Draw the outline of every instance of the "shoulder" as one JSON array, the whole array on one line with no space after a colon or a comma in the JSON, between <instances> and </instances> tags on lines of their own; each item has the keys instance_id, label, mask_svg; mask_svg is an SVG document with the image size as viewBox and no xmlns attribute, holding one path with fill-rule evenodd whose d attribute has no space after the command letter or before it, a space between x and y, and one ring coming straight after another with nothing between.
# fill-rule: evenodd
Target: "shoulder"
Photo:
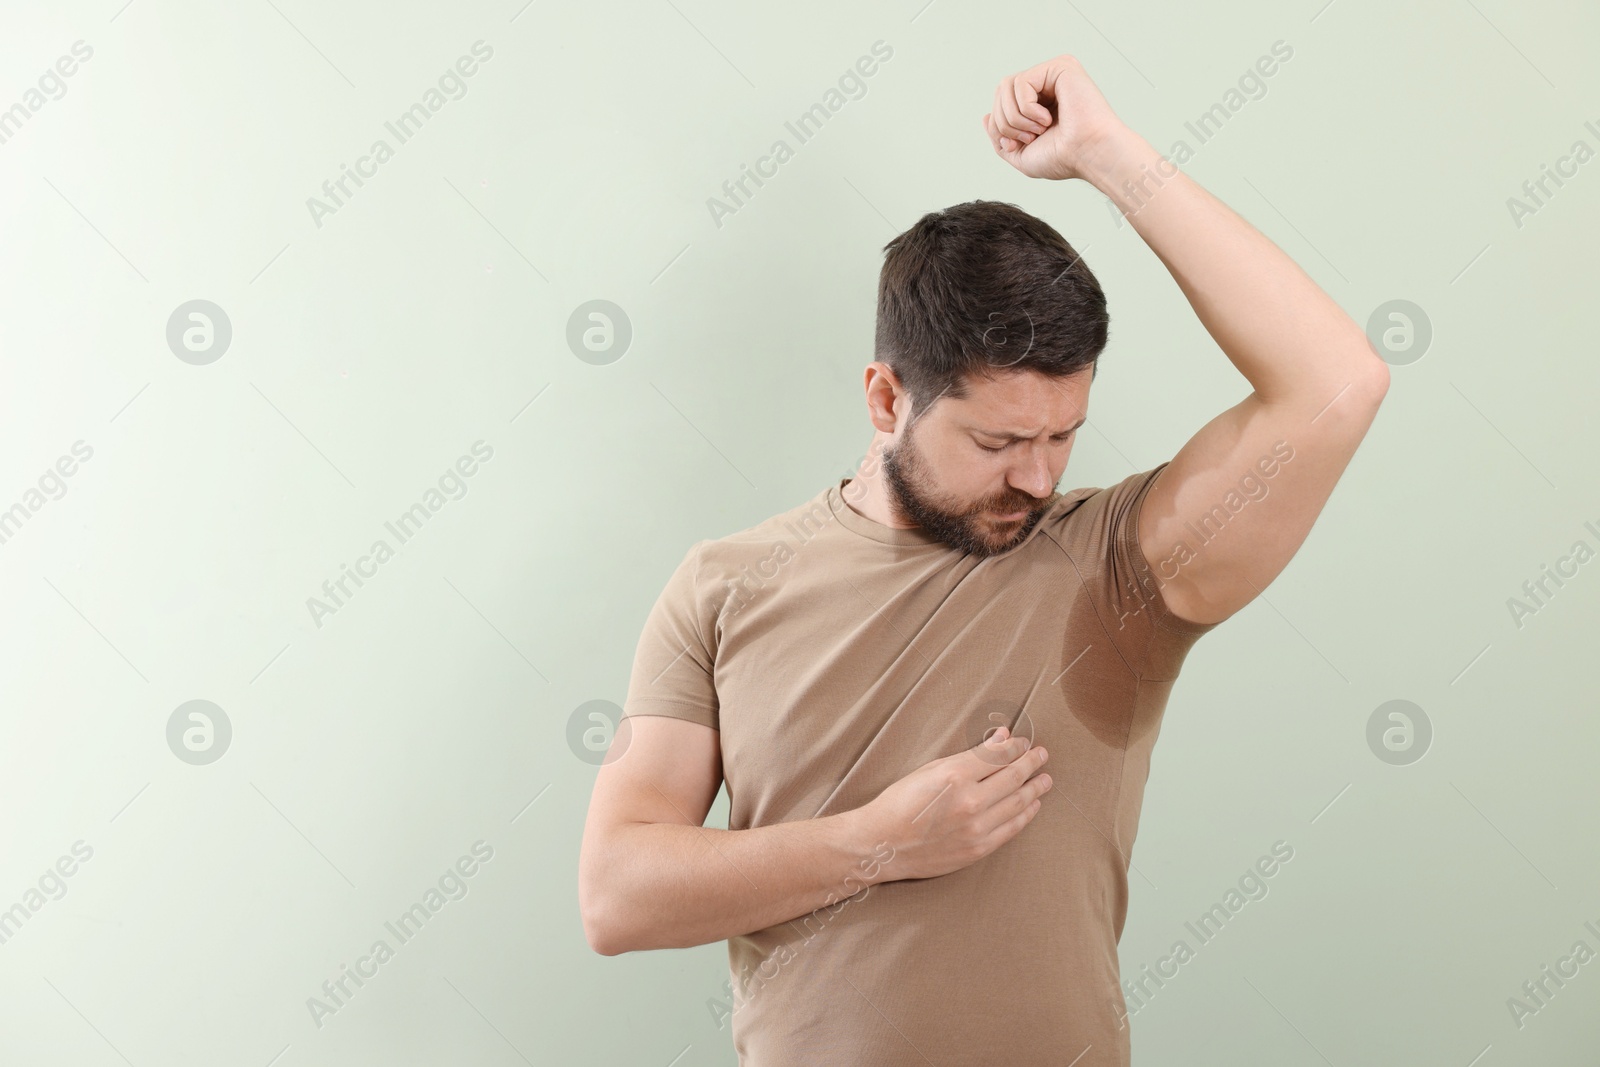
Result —
<instances>
[{"instance_id":1,"label":"shoulder","mask_svg":"<svg viewBox=\"0 0 1600 1067\"><path fill-rule=\"evenodd\" d=\"M1137 513L1144 496L1167 463L1131 474L1119 481L1105 486L1077 488L1064 493L1061 499L1040 521L1040 532L1056 544L1077 563L1109 560L1129 535L1137 541Z\"/></svg>"},{"instance_id":2,"label":"shoulder","mask_svg":"<svg viewBox=\"0 0 1600 1067\"><path fill-rule=\"evenodd\" d=\"M726 597L730 586L771 577L777 568L809 550L808 546L837 526L829 498L829 489L824 489L809 499L739 530L695 543L689 553L696 576L695 582L709 602L716 604Z\"/></svg>"}]
</instances>

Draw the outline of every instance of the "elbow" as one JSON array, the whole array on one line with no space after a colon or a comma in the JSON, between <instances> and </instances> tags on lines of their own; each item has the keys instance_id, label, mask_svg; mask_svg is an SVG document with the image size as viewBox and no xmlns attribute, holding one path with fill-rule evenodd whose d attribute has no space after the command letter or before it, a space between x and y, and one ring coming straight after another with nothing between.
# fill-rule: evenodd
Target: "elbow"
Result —
<instances>
[{"instance_id":1,"label":"elbow","mask_svg":"<svg viewBox=\"0 0 1600 1067\"><path fill-rule=\"evenodd\" d=\"M607 913L592 899L586 899L580 892L580 915L585 936L590 948L596 953L603 956L615 956L630 950L624 940L621 933L607 917Z\"/></svg>"},{"instance_id":2,"label":"elbow","mask_svg":"<svg viewBox=\"0 0 1600 1067\"><path fill-rule=\"evenodd\" d=\"M1388 390L1390 379L1389 364L1381 355L1370 339L1363 334L1362 340L1367 356L1362 362L1364 368L1361 377L1364 394L1375 408L1381 402Z\"/></svg>"},{"instance_id":3,"label":"elbow","mask_svg":"<svg viewBox=\"0 0 1600 1067\"><path fill-rule=\"evenodd\" d=\"M583 926L586 939L591 949L596 953L603 956L615 956L627 951L615 941L611 932L595 920L591 911L584 910L582 916Z\"/></svg>"},{"instance_id":4,"label":"elbow","mask_svg":"<svg viewBox=\"0 0 1600 1067\"><path fill-rule=\"evenodd\" d=\"M691 947L694 943L684 943L664 934L661 928L650 926L637 908L615 899L614 895L605 896L595 893L592 886L587 893L580 888L580 915L586 940L593 951L601 956L615 956L630 952L664 948Z\"/></svg>"},{"instance_id":5,"label":"elbow","mask_svg":"<svg viewBox=\"0 0 1600 1067\"><path fill-rule=\"evenodd\" d=\"M1356 350L1347 351L1343 360L1329 360L1323 372L1300 383L1300 401L1314 409L1319 415L1328 408L1335 407L1345 415L1370 421L1380 407L1390 385L1390 365L1381 358L1370 340L1362 336Z\"/></svg>"},{"instance_id":6,"label":"elbow","mask_svg":"<svg viewBox=\"0 0 1600 1067\"><path fill-rule=\"evenodd\" d=\"M585 937L590 948L601 956L615 956L626 950L620 943L616 931L608 916L608 910L603 907L600 893L594 883L594 879L581 870L578 896L580 917Z\"/></svg>"},{"instance_id":7,"label":"elbow","mask_svg":"<svg viewBox=\"0 0 1600 1067\"><path fill-rule=\"evenodd\" d=\"M1390 381L1390 373L1388 364L1380 359L1375 364L1369 375L1367 386L1367 394L1374 406L1380 405L1388 390Z\"/></svg>"},{"instance_id":8,"label":"elbow","mask_svg":"<svg viewBox=\"0 0 1600 1067\"><path fill-rule=\"evenodd\" d=\"M601 956L615 956L632 949L627 940L628 935L613 919L617 912L612 893L607 891L608 879L586 849L580 857L579 868L578 902L581 922L586 940L592 950Z\"/></svg>"}]
</instances>

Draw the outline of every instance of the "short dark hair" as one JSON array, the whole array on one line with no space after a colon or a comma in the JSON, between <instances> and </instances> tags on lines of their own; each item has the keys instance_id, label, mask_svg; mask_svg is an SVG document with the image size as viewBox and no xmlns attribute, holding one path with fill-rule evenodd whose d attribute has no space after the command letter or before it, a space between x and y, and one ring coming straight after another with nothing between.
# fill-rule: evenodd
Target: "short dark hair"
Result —
<instances>
[{"instance_id":1,"label":"short dark hair","mask_svg":"<svg viewBox=\"0 0 1600 1067\"><path fill-rule=\"evenodd\" d=\"M991 379L1026 369L1062 378L1090 367L1092 380L1107 339L1109 319L1101 286L1081 257L1053 227L1011 203L976 200L927 214L885 246L879 285L874 357L890 366L912 398L913 418L919 418L941 395L965 400L973 376Z\"/></svg>"}]
</instances>

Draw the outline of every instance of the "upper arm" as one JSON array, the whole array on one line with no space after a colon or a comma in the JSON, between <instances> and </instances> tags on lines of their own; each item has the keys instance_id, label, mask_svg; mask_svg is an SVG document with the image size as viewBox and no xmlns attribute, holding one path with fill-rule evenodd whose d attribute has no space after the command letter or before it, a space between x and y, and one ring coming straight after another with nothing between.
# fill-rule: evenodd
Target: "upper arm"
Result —
<instances>
[{"instance_id":1,"label":"upper arm","mask_svg":"<svg viewBox=\"0 0 1600 1067\"><path fill-rule=\"evenodd\" d=\"M1182 447L1147 492L1139 516L1138 539L1159 580L1162 597L1175 616L1197 623L1219 623L1247 604L1285 568L1306 537L1371 424L1387 387L1386 367L1378 360L1370 373L1317 394L1269 401L1254 393L1209 422Z\"/></svg>"},{"instance_id":2,"label":"upper arm","mask_svg":"<svg viewBox=\"0 0 1600 1067\"><path fill-rule=\"evenodd\" d=\"M591 946L597 942L596 932L602 921L598 906L605 898L608 858L628 825L645 824L702 826L723 780L719 732L692 720L661 715L632 715L622 718L594 784L580 849L579 868L580 911Z\"/></svg>"},{"instance_id":3,"label":"upper arm","mask_svg":"<svg viewBox=\"0 0 1600 1067\"><path fill-rule=\"evenodd\" d=\"M718 629L712 592L697 582L701 552L706 542L697 542L677 565L649 612L635 653L623 715L595 781L580 851L579 874L580 912L592 946L596 945L596 931L610 928L604 911L616 861L629 859L621 842L630 827L648 824L702 825L721 783L720 710L713 676Z\"/></svg>"},{"instance_id":4,"label":"upper arm","mask_svg":"<svg viewBox=\"0 0 1600 1067\"><path fill-rule=\"evenodd\" d=\"M691 720L660 715L625 715L596 777L584 837L593 826L613 827L628 823L673 823L702 826L723 779L718 731Z\"/></svg>"}]
</instances>

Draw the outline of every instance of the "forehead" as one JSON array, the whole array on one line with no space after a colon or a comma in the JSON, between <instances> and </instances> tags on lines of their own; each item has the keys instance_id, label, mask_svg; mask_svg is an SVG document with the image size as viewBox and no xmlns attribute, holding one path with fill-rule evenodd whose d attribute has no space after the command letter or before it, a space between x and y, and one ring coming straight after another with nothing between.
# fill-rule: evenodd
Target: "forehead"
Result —
<instances>
[{"instance_id":1,"label":"forehead","mask_svg":"<svg viewBox=\"0 0 1600 1067\"><path fill-rule=\"evenodd\" d=\"M975 376L967 379L968 396L963 399L944 397L939 406L945 408L945 421L962 426L1004 431L1038 429L1044 426L1062 430L1086 416L1092 371L1086 368L1070 377L1053 377L1030 369L990 378Z\"/></svg>"}]
</instances>

